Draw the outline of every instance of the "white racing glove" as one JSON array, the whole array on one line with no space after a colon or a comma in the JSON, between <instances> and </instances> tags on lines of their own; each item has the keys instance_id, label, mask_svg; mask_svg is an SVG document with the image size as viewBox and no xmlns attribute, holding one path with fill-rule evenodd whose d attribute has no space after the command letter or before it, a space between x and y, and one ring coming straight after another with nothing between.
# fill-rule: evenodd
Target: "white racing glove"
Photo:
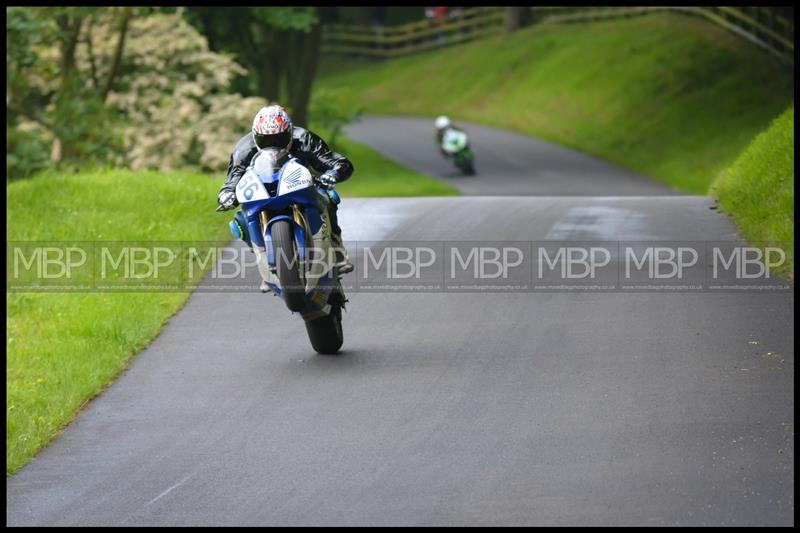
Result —
<instances>
[{"instance_id":1,"label":"white racing glove","mask_svg":"<svg viewBox=\"0 0 800 533\"><path fill-rule=\"evenodd\" d=\"M328 189L332 189L336 185L337 181L337 175L336 171L331 170L326 172L319 176L318 180L324 187Z\"/></svg>"},{"instance_id":2,"label":"white racing glove","mask_svg":"<svg viewBox=\"0 0 800 533\"><path fill-rule=\"evenodd\" d=\"M234 192L226 190L219 192L218 199L218 203L223 210L229 210L235 207L236 196Z\"/></svg>"}]
</instances>

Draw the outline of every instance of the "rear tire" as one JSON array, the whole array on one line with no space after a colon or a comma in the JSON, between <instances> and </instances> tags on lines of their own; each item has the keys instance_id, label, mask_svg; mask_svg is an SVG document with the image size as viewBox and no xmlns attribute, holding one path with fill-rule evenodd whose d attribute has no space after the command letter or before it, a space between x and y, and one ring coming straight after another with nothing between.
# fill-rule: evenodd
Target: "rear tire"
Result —
<instances>
[{"instance_id":1,"label":"rear tire","mask_svg":"<svg viewBox=\"0 0 800 533\"><path fill-rule=\"evenodd\" d=\"M308 336L313 348L320 354L335 354L341 347L343 343L343 332L341 318L341 307L338 295L333 295L329 301L332 307L329 315L306 322L306 327Z\"/></svg>"},{"instance_id":2,"label":"rear tire","mask_svg":"<svg viewBox=\"0 0 800 533\"><path fill-rule=\"evenodd\" d=\"M463 160L463 164L462 168L464 173L468 175L475 175L474 164L474 156L469 149L465 149L462 155Z\"/></svg>"},{"instance_id":3,"label":"rear tire","mask_svg":"<svg viewBox=\"0 0 800 533\"><path fill-rule=\"evenodd\" d=\"M475 175L475 171L472 160L468 160L465 164L463 170L465 174L470 175Z\"/></svg>"},{"instance_id":4,"label":"rear tire","mask_svg":"<svg viewBox=\"0 0 800 533\"><path fill-rule=\"evenodd\" d=\"M473 155L468 149L464 149L455 156L455 161L456 165L463 173L467 175L471 175L475 174L473 163Z\"/></svg>"},{"instance_id":5,"label":"rear tire","mask_svg":"<svg viewBox=\"0 0 800 533\"><path fill-rule=\"evenodd\" d=\"M271 225L271 231L273 247L276 257L277 275L279 279L287 307L293 312L300 312L305 306L305 287L301 280L299 271L300 263L294 239L294 233L291 224L285 220L280 220Z\"/></svg>"}]
</instances>

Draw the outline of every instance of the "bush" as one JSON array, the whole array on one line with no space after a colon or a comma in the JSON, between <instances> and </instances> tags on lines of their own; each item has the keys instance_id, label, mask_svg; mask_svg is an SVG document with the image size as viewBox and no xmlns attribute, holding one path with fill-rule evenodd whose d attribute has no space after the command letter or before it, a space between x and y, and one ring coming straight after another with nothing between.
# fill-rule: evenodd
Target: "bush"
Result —
<instances>
[{"instance_id":1,"label":"bush","mask_svg":"<svg viewBox=\"0 0 800 533\"><path fill-rule=\"evenodd\" d=\"M7 181L28 177L48 167L51 143L34 130L24 129L17 127L7 126Z\"/></svg>"},{"instance_id":2,"label":"bush","mask_svg":"<svg viewBox=\"0 0 800 533\"><path fill-rule=\"evenodd\" d=\"M123 64L123 71L118 88L109 95L108 103L126 117L124 129L126 158L132 169L158 169L163 171L189 165L212 171L225 169L233 146L249 128L254 113L267 102L260 98L244 98L238 94L230 94L229 87L233 78L246 71L229 56L210 51L206 38L184 20L179 10L171 14L161 13L135 19L131 23ZM97 46L99 54L112 54L113 38L103 38L104 48ZM113 26L106 29L113 36Z\"/></svg>"},{"instance_id":3,"label":"bush","mask_svg":"<svg viewBox=\"0 0 800 533\"><path fill-rule=\"evenodd\" d=\"M362 107L354 107L347 101L345 92L339 89L323 88L314 92L309 107L309 117L315 128L319 129L318 134L322 136L333 150L337 150L336 145L337 137L344 127L358 118L363 111Z\"/></svg>"}]
</instances>

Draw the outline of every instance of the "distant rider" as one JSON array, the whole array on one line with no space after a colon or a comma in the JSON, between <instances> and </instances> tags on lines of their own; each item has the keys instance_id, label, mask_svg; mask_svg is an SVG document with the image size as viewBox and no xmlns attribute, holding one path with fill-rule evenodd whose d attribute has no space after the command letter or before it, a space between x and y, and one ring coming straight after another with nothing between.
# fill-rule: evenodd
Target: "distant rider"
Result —
<instances>
[{"instance_id":1,"label":"distant rider","mask_svg":"<svg viewBox=\"0 0 800 533\"><path fill-rule=\"evenodd\" d=\"M455 126L447 116L438 116L435 121L436 132L435 136L439 149L443 156L450 158L453 154L447 151L443 147L443 140L444 136L448 130L452 130L466 134L464 130Z\"/></svg>"},{"instance_id":2,"label":"distant rider","mask_svg":"<svg viewBox=\"0 0 800 533\"><path fill-rule=\"evenodd\" d=\"M348 179L354 171L352 163L344 156L331 150L319 136L309 130L294 125L286 112L280 105L274 104L260 109L254 118L251 131L238 141L230 158L227 173L227 177L218 194L218 203L225 210L234 209L238 204L235 193L235 187L259 150L270 148L279 148L321 174L316 180L327 189L332 189L335 185ZM341 237L341 229L338 224L336 202L327 202L333 243L336 248L336 258L340 273L351 272L354 267L345 252ZM246 228L246 221L240 209L235 216L241 226Z\"/></svg>"}]
</instances>

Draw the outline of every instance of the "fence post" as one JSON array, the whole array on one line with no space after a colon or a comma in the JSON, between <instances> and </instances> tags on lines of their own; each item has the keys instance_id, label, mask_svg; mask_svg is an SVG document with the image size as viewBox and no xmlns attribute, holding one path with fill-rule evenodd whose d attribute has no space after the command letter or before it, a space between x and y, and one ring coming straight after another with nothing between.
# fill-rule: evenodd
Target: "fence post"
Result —
<instances>
[{"instance_id":1,"label":"fence post","mask_svg":"<svg viewBox=\"0 0 800 533\"><path fill-rule=\"evenodd\" d=\"M506 33L512 33L521 28L527 25L530 12L530 7L506 7L506 18L505 29Z\"/></svg>"}]
</instances>

